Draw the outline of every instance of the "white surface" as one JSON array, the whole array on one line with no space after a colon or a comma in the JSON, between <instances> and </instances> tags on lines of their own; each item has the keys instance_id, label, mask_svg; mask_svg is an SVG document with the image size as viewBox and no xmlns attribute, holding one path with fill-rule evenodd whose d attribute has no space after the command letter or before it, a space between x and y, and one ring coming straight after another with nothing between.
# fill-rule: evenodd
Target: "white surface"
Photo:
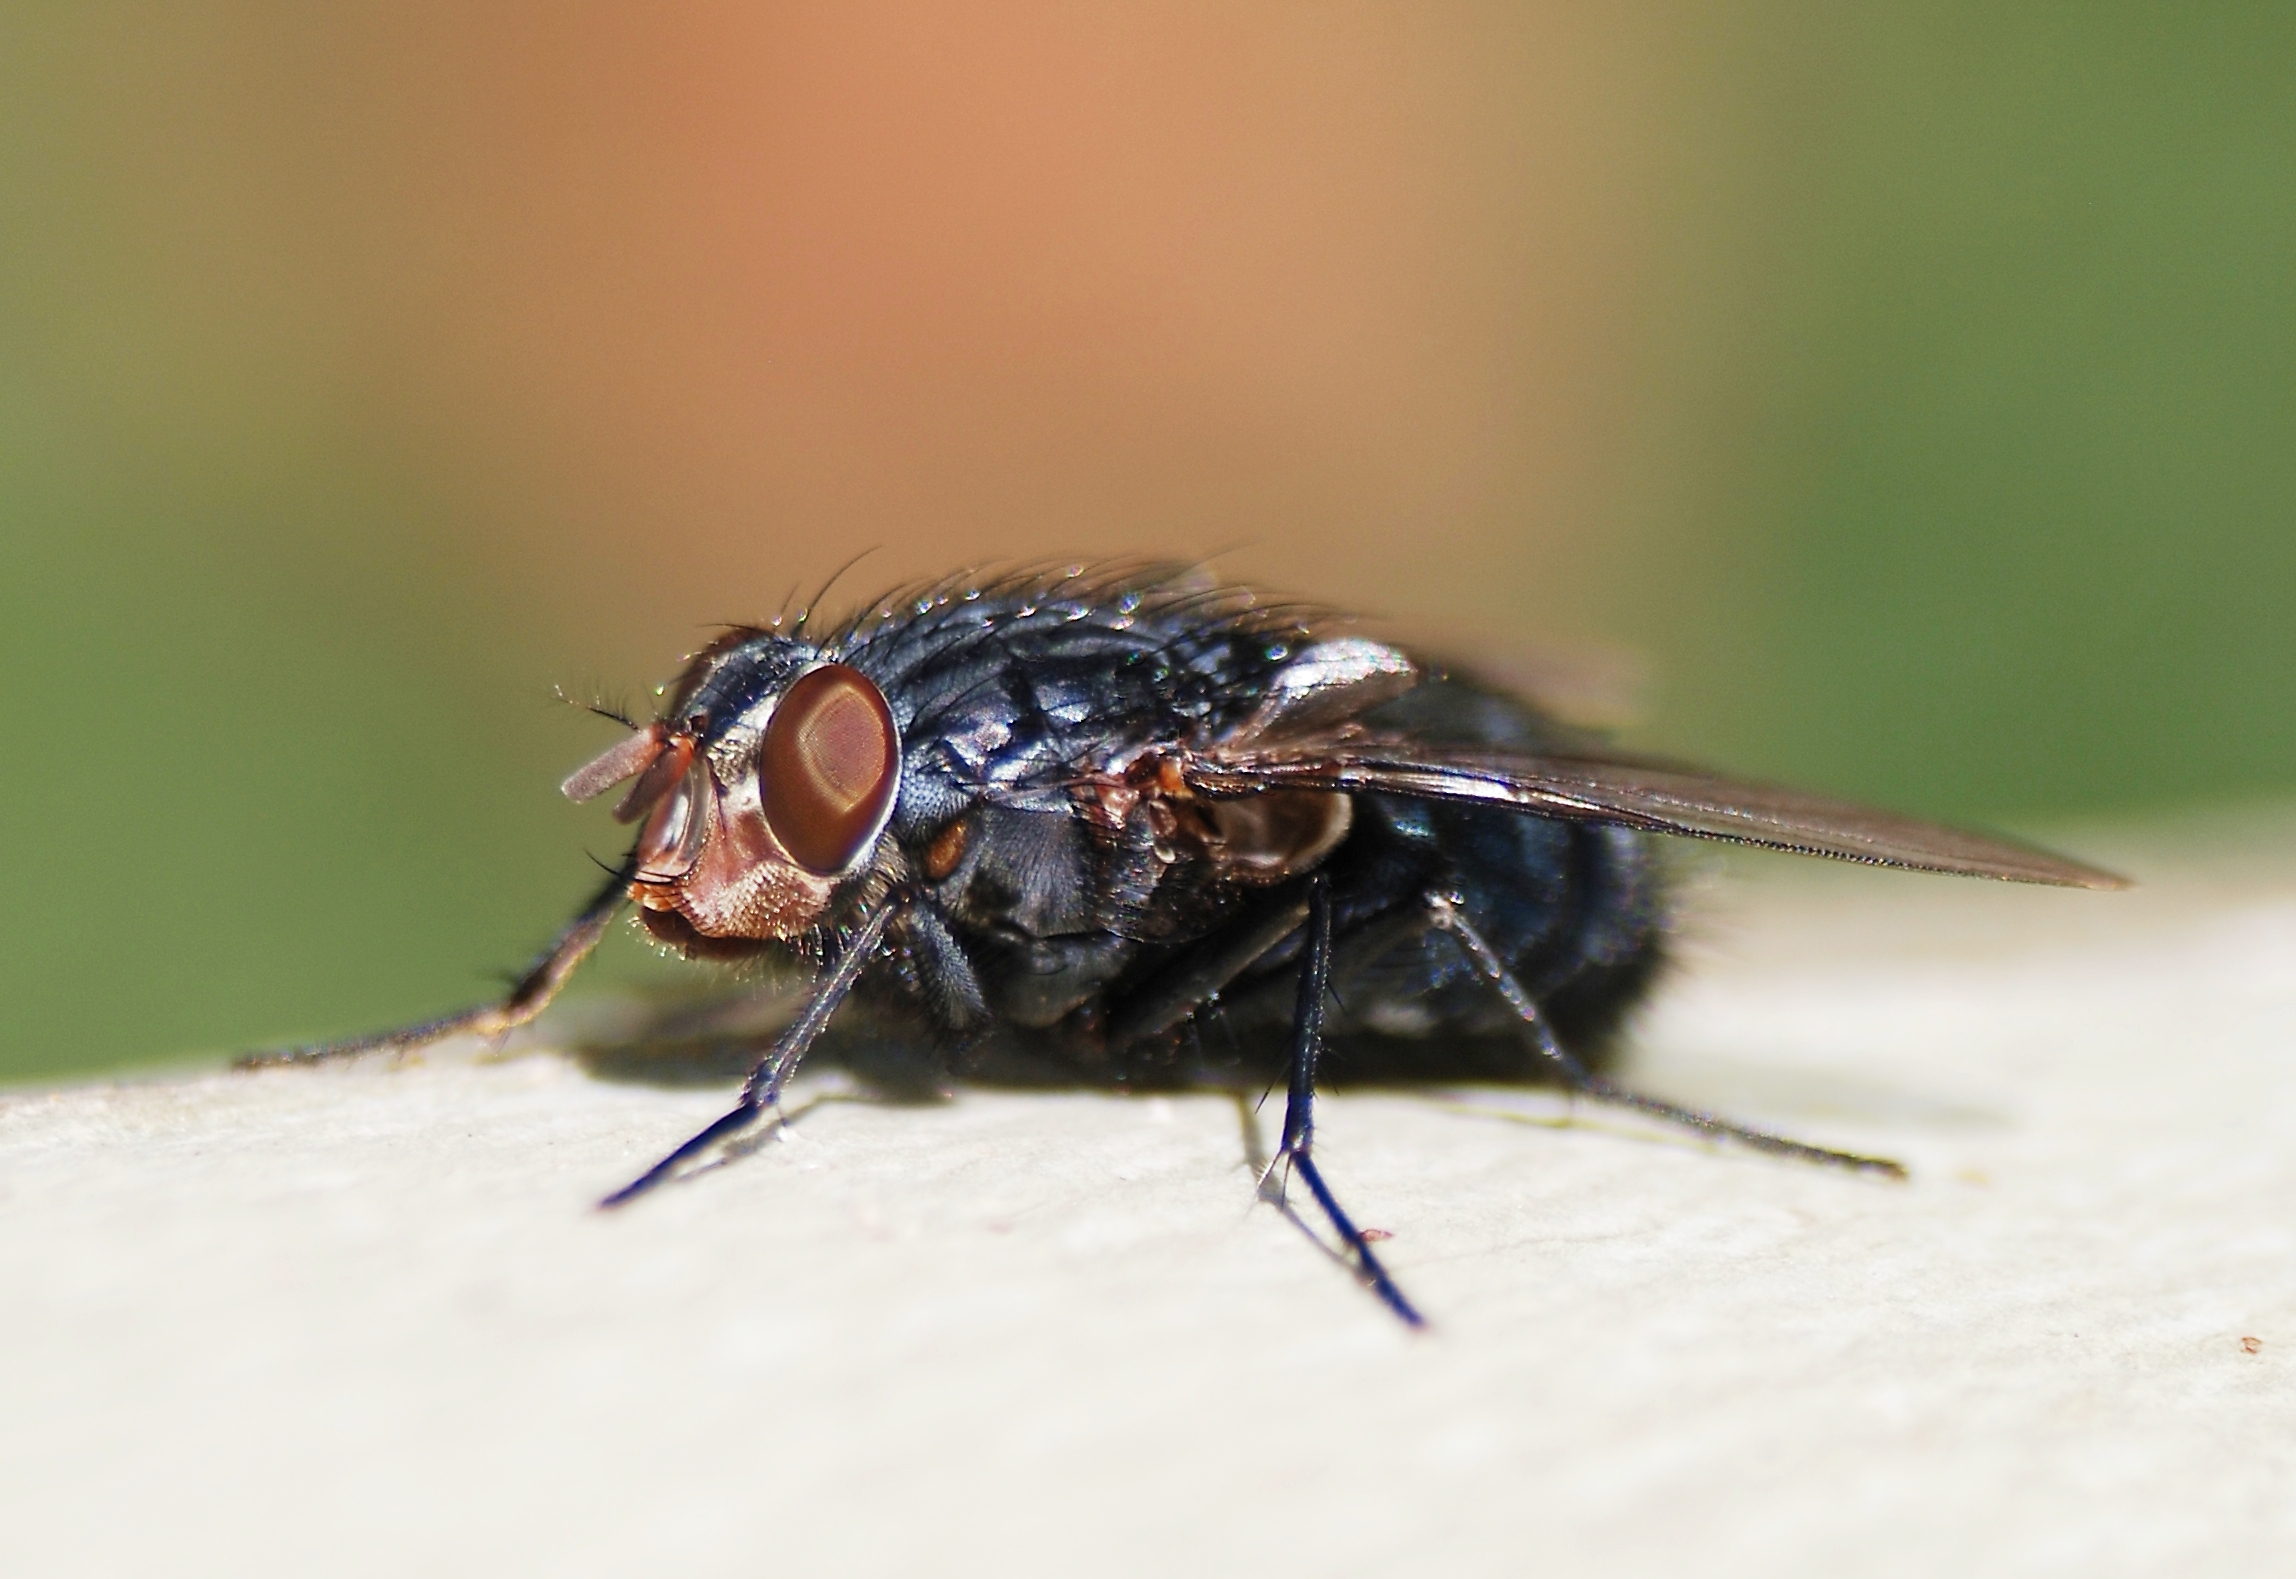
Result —
<instances>
[{"instance_id":1,"label":"white surface","mask_svg":"<svg viewBox=\"0 0 2296 1579\"><path fill-rule=\"evenodd\" d=\"M1322 1110L1326 1165L1437 1327L1413 1338L1251 1196L1235 1108L1225 1100L971 1093L944 1107L822 1104L789 1141L609 1218L587 1204L720 1108L722 1094L603 1084L550 1057L214 1076L0 1097L0 1571L10 1574L970 1572L2267 1573L2296 1558L2296 886L2284 867L2155 857L2136 896L2061 895L1772 865L1724 892L1641 1036L1647 1085L1912 1163L1905 1187L1706 1148L1620 1118L1521 1123L1411 1096L1340 1096ZM1476 1097L1551 1121L1552 1099Z\"/></svg>"}]
</instances>

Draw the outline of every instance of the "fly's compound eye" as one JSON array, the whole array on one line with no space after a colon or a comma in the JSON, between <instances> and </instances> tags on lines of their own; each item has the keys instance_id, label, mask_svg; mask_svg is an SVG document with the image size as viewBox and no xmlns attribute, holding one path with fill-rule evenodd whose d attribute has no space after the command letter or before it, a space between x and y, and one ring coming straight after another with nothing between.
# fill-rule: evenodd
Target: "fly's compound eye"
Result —
<instances>
[{"instance_id":1,"label":"fly's compound eye","mask_svg":"<svg viewBox=\"0 0 2296 1579\"><path fill-rule=\"evenodd\" d=\"M790 686L773 711L760 748L758 763L761 804L771 833L796 864L819 876L835 876L851 866L872 844L889 817L900 776L900 740L890 709L876 685L848 666L827 664L808 671Z\"/></svg>"}]
</instances>

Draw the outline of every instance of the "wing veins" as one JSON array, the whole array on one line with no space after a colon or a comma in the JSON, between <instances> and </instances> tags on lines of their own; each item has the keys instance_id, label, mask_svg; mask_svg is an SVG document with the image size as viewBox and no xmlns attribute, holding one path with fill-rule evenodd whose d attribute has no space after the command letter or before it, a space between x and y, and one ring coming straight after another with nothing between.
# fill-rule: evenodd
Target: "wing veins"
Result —
<instances>
[{"instance_id":1,"label":"wing veins","mask_svg":"<svg viewBox=\"0 0 2296 1579\"><path fill-rule=\"evenodd\" d=\"M1349 732L1317 741L1230 742L1189 760L1183 771L1197 792L1219 798L1287 788L1347 793L1362 792L1510 807L1530 814L1597 822L1857 863L2054 886L2111 889L2129 886L2117 875L2017 843L1823 797L1729 778L1670 763L1597 755L1577 746L1555 755L1450 746Z\"/></svg>"}]
</instances>

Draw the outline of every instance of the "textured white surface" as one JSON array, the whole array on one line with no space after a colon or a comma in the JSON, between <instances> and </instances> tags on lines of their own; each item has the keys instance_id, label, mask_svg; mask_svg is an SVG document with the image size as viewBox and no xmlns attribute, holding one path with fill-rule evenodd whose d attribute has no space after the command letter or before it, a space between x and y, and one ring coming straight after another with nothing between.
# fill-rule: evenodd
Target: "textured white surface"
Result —
<instances>
[{"instance_id":1,"label":"textured white surface","mask_svg":"<svg viewBox=\"0 0 2296 1579\"><path fill-rule=\"evenodd\" d=\"M782 1144L609 1218L586 1205L719 1108L723 1094L601 1083L550 1057L197 1077L0 1097L0 1572L26 1574L965 1572L2267 1573L2296 1562L2296 885L2286 864L2137 851L2138 895L2063 895L1770 865L1726 890L1640 1036L1645 1084L1912 1163L1914 1182L1896 1187L1706 1147L1536 1096L1339 1096L1323 1109L1327 1167L1437 1326L1415 1339L1251 1197L1236 1109L1225 1100L971 1093L938 1108L824 1102Z\"/></svg>"}]
</instances>

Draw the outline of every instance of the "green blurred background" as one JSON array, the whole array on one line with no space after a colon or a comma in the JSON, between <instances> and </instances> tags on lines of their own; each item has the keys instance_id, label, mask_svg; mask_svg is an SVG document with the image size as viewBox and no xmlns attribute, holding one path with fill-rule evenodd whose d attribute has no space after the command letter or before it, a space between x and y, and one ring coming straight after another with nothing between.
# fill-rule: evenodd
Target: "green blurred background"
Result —
<instances>
[{"instance_id":1,"label":"green blurred background","mask_svg":"<svg viewBox=\"0 0 2296 1579\"><path fill-rule=\"evenodd\" d=\"M1102 6L21 4L0 11L0 584L15 897L0 924L0 1078L90 1070L387 1024L468 1001L554 930L613 834L551 786L606 735L549 690L642 697L712 621L759 615L872 544L853 586L1010 555L1220 551L1233 573L1488 644L1627 648L1654 676L1638 739L1718 763L1944 817L2013 822L2286 794L2296 778L2296 10L2260 5L1903 6Z\"/></svg>"}]
</instances>

